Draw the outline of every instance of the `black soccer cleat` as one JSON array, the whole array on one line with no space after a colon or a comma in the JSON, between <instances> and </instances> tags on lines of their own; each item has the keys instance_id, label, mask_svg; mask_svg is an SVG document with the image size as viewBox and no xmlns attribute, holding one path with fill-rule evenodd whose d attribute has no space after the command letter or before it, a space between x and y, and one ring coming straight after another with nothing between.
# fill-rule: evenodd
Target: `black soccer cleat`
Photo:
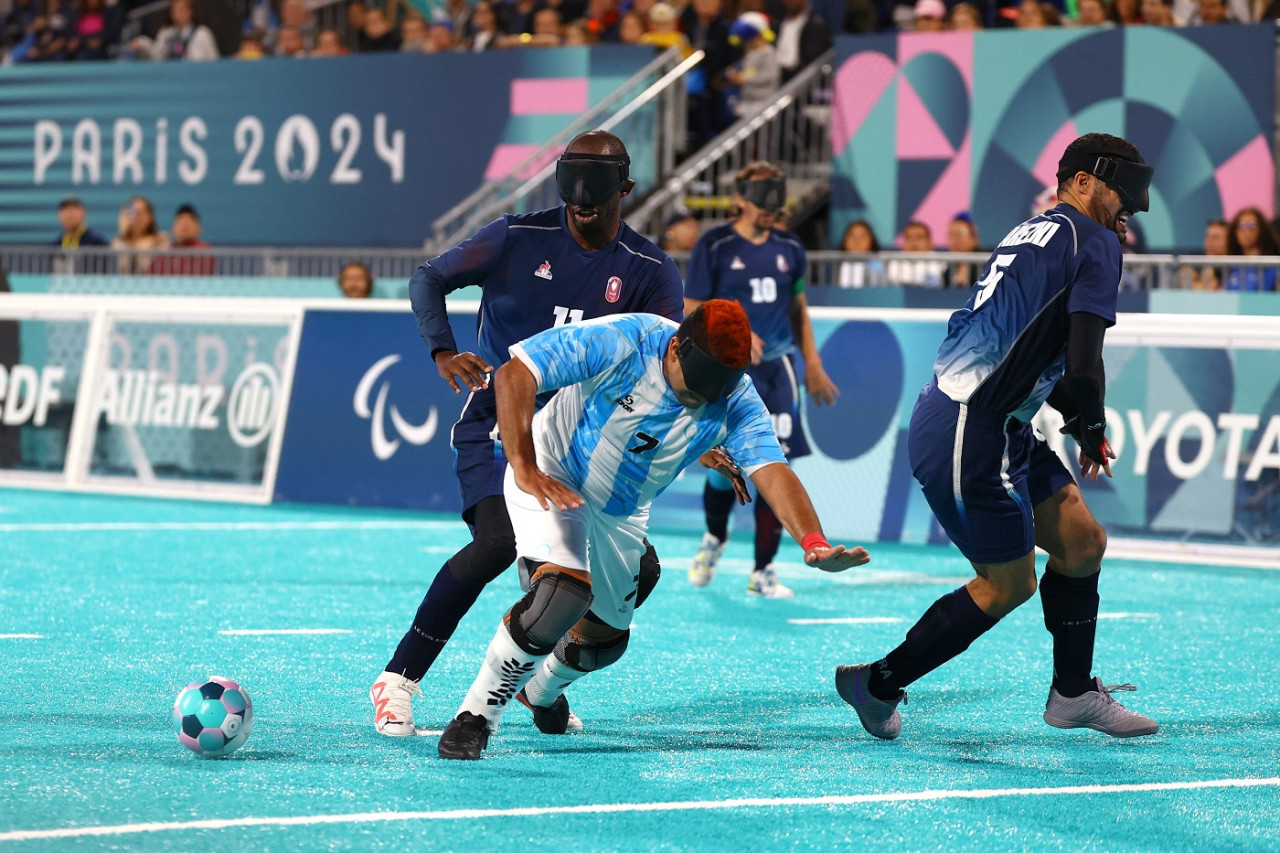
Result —
<instances>
[{"instance_id":1,"label":"black soccer cleat","mask_svg":"<svg viewBox=\"0 0 1280 853\"><path fill-rule=\"evenodd\" d=\"M490 734L486 718L464 711L448 724L441 737L438 746L438 753L441 759L462 760L480 760L482 751L487 747Z\"/></svg>"},{"instance_id":2,"label":"black soccer cleat","mask_svg":"<svg viewBox=\"0 0 1280 853\"><path fill-rule=\"evenodd\" d=\"M532 712L535 725L542 734L561 735L566 734L569 728L571 714L567 700L562 693L550 707L543 707L532 704L528 699L523 689L515 697Z\"/></svg>"}]
</instances>

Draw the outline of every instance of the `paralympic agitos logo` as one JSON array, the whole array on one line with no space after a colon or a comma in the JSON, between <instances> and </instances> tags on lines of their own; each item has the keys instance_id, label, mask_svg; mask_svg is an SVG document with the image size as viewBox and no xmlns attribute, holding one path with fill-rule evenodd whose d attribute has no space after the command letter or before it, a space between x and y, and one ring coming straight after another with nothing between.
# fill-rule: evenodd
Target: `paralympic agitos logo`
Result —
<instances>
[{"instance_id":1,"label":"paralympic agitos logo","mask_svg":"<svg viewBox=\"0 0 1280 853\"><path fill-rule=\"evenodd\" d=\"M371 421L371 446L375 457L380 461L386 461L394 455L403 441L420 446L430 442L437 431L438 413L433 405L425 422L417 425L408 422L393 403L388 405L387 400L390 393L391 383L389 379L379 382L385 372L402 359L400 355L393 354L384 357L373 364L365 373L357 384L353 399L353 410L358 417ZM395 435L389 439L386 430L388 415ZM375 397L372 392L376 385L378 389Z\"/></svg>"}]
</instances>

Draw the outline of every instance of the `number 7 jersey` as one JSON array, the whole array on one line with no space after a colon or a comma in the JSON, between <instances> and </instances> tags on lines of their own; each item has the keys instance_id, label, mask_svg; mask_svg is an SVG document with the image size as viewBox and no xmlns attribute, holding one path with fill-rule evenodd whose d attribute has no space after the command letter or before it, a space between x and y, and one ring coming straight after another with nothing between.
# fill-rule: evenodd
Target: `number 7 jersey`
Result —
<instances>
[{"instance_id":1,"label":"number 7 jersey","mask_svg":"<svg viewBox=\"0 0 1280 853\"><path fill-rule=\"evenodd\" d=\"M983 411L1010 415L1028 424L1064 371L1068 315L1078 312L1094 314L1114 325L1121 270L1121 247L1116 233L1065 203L1014 228L994 250L965 307L953 313L933 368L938 387L951 399Z\"/></svg>"}]
</instances>

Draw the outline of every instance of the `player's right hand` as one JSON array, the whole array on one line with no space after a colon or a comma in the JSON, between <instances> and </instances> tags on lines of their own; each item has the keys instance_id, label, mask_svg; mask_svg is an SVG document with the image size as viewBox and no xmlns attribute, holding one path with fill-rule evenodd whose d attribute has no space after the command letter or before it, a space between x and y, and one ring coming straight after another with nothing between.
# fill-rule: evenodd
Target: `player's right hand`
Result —
<instances>
[{"instance_id":1,"label":"player's right hand","mask_svg":"<svg viewBox=\"0 0 1280 853\"><path fill-rule=\"evenodd\" d=\"M557 480L534 466L518 473L513 466L513 474L516 484L521 490L537 499L544 510L550 510L553 506L563 511L582 507L584 503L582 498Z\"/></svg>"},{"instance_id":2,"label":"player's right hand","mask_svg":"<svg viewBox=\"0 0 1280 853\"><path fill-rule=\"evenodd\" d=\"M461 393L462 389L458 380L465 384L470 391L475 391L488 388L490 377L495 369L478 356L471 352L460 353L441 349L435 356L435 362L441 377L446 380L455 393Z\"/></svg>"},{"instance_id":3,"label":"player's right hand","mask_svg":"<svg viewBox=\"0 0 1280 853\"><path fill-rule=\"evenodd\" d=\"M864 565L870 561L869 553L861 546L849 550L843 545L837 545L833 547L814 547L805 553L805 563L827 572L840 572L856 566Z\"/></svg>"},{"instance_id":4,"label":"player's right hand","mask_svg":"<svg viewBox=\"0 0 1280 853\"><path fill-rule=\"evenodd\" d=\"M1109 460L1118 458L1105 435L1105 423L1092 427L1085 424L1076 416L1068 420L1060 430L1061 434L1070 435L1076 440L1079 447L1079 462L1081 466L1082 475L1093 482L1097 481L1099 473L1105 473L1108 478L1113 477Z\"/></svg>"}]
</instances>

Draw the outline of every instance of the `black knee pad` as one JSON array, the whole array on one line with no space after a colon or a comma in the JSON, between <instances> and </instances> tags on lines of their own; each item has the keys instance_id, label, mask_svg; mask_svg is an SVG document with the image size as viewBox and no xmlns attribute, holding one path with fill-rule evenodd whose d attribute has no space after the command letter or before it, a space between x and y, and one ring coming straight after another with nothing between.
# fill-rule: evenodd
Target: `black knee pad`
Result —
<instances>
[{"instance_id":1,"label":"black knee pad","mask_svg":"<svg viewBox=\"0 0 1280 853\"><path fill-rule=\"evenodd\" d=\"M596 641L567 632L555 646L554 652L557 659L571 667L582 672L593 672L614 664L623 656L629 643L630 630L626 630L613 639Z\"/></svg>"},{"instance_id":2,"label":"black knee pad","mask_svg":"<svg viewBox=\"0 0 1280 853\"><path fill-rule=\"evenodd\" d=\"M590 583L573 575L552 570L543 572L538 576L529 592L512 607L508 615L508 628L515 643L529 654L544 655L552 651L561 637L580 620L590 607L592 596Z\"/></svg>"},{"instance_id":3,"label":"black knee pad","mask_svg":"<svg viewBox=\"0 0 1280 853\"><path fill-rule=\"evenodd\" d=\"M658 556L652 544L645 539L646 549L640 560L640 567L636 607L641 606L656 586L660 578L661 568Z\"/></svg>"}]
</instances>

